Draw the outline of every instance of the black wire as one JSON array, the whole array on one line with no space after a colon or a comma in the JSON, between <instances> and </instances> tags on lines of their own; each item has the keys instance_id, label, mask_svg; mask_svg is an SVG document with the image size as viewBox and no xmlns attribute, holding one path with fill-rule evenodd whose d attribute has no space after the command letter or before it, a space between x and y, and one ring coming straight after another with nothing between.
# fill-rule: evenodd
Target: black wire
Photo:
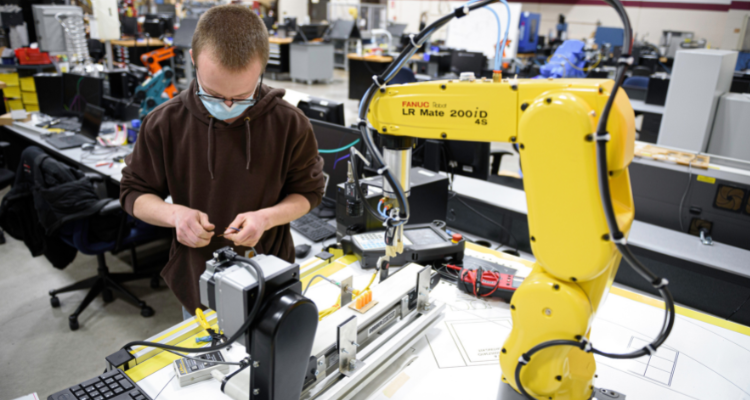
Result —
<instances>
[{"instance_id":1,"label":"black wire","mask_svg":"<svg viewBox=\"0 0 750 400\"><path fill-rule=\"evenodd\" d=\"M461 198L458 194L454 192L453 196L450 198L454 198L457 200L470 210L489 222L499 227L507 233L509 234L515 244L514 248L517 253L519 250L519 242L510 230L503 226L503 225L488 217L471 206Z\"/></svg>"},{"instance_id":2,"label":"black wire","mask_svg":"<svg viewBox=\"0 0 750 400\"><path fill-rule=\"evenodd\" d=\"M227 375L226 374L224 378L222 381L220 389L221 389L222 393L224 393L224 389L227 382L233 377L239 373L246 368L249 367L250 363L247 363L239 368L239 369Z\"/></svg>"},{"instance_id":3,"label":"black wire","mask_svg":"<svg viewBox=\"0 0 750 400\"><path fill-rule=\"evenodd\" d=\"M360 184L358 171L357 166L358 158L354 152L350 158L352 169L352 173L356 188L360 196L361 201L364 203L365 207L369 213L373 215L378 221L384 222L385 220L377 211L372 208L367 199L366 195L363 191Z\"/></svg>"},{"instance_id":4,"label":"black wire","mask_svg":"<svg viewBox=\"0 0 750 400\"><path fill-rule=\"evenodd\" d=\"M548 341L535 346L530 350L522 355L522 358L528 363L533 355L539 351L550 347L561 346L569 346L581 348L583 350L585 347L585 342L580 342L569 340L551 340L553 341ZM515 380L518 391L527 398L531 400L537 400L526 391L521 382L520 375L522 369L525 364L519 361L516 366L515 373Z\"/></svg>"},{"instance_id":5,"label":"black wire","mask_svg":"<svg viewBox=\"0 0 750 400\"><path fill-rule=\"evenodd\" d=\"M256 318L265 294L265 287L266 281L261 267L255 260L237 255L232 260L242 261L250 265L256 272L256 278L258 282L258 291L256 300L250 313L241 327L225 342L219 345L199 348L187 348L146 341L133 341L122 347L128 351L134 346L143 346L187 353L201 353L221 350L228 347L242 336L251 326Z\"/></svg>"}]
</instances>

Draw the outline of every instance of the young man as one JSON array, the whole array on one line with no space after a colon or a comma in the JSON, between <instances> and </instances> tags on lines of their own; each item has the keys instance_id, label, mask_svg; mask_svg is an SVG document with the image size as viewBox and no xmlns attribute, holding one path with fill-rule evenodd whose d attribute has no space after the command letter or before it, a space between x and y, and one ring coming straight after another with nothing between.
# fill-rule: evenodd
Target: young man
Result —
<instances>
[{"instance_id":1,"label":"young man","mask_svg":"<svg viewBox=\"0 0 750 400\"><path fill-rule=\"evenodd\" d=\"M293 263L295 255L289 224L320 203L324 189L323 164L311 126L303 113L283 100L284 90L270 88L262 84L262 74L269 56L268 34L262 20L245 6L226 5L212 8L201 17L194 33L191 54L197 77L185 91L157 108L144 119L134 151L127 159L121 182L120 200L127 213L150 224L175 229L170 258L161 275L191 315L200 304L199 279L215 249L231 245L242 255L253 246L261 254L272 254ZM174 204L163 201L170 194Z\"/></svg>"}]
</instances>

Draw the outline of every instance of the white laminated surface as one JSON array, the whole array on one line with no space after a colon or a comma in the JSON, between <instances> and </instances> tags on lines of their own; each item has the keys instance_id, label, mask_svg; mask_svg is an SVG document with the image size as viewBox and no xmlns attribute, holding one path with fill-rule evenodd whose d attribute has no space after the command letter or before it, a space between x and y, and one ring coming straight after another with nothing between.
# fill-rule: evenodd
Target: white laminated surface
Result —
<instances>
[{"instance_id":1,"label":"white laminated surface","mask_svg":"<svg viewBox=\"0 0 750 400\"><path fill-rule=\"evenodd\" d=\"M353 399L366 400L495 398L501 373L498 361L499 351L512 327L508 303L494 299L476 299L459 291L452 284L441 282L429 296L446 304L445 318L385 373L358 393ZM663 400L714 399L750 400L750 336L678 314L672 334L665 344L654 356L636 360L612 360L597 356L597 387L612 389L626 394L628 399ZM611 352L625 352L651 340L662 326L663 310L610 292L595 321L592 332L592 343L601 350ZM229 399L219 391L219 383L211 379L182 389L173 379L174 370L169 366L138 383L154 400L175 399ZM310 288L308 294L322 309L334 303L339 292L337 287L320 282ZM362 270L357 262L331 276L337 281L353 274L355 287L364 287L372 273ZM237 361L244 356L244 348L235 345L226 358ZM467 254L484 258L493 257L468 250ZM518 274L529 273L527 268Z\"/></svg>"}]
</instances>

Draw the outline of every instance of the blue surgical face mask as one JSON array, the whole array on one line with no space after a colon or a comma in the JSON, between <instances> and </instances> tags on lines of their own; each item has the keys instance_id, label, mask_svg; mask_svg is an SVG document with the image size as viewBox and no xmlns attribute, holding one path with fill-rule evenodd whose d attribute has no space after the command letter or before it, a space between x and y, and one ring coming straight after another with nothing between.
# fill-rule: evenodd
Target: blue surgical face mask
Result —
<instances>
[{"instance_id":1,"label":"blue surgical face mask","mask_svg":"<svg viewBox=\"0 0 750 400\"><path fill-rule=\"evenodd\" d=\"M252 101L247 104L239 104L235 102L231 106L227 106L224 101L214 101L206 100L203 96L199 96L204 106L212 116L220 120L226 120L238 117L244 113L247 109L255 104L255 101ZM201 87L200 83L198 83L199 89L199 94L209 96ZM254 100L254 94L245 100Z\"/></svg>"}]
</instances>

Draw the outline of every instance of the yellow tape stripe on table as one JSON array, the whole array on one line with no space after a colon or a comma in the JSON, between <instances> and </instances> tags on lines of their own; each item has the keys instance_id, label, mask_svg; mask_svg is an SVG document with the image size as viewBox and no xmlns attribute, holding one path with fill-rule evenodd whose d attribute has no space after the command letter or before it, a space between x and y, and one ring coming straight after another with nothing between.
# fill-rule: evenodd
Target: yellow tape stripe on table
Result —
<instances>
[{"instance_id":1,"label":"yellow tape stripe on table","mask_svg":"<svg viewBox=\"0 0 750 400\"><path fill-rule=\"evenodd\" d=\"M302 287L305 288L310 280L316 275L321 275L328 277L337 272L345 268L359 259L353 255L347 255L336 259L330 263L323 263L317 266L309 268L301 273L301 279ZM315 281L311 286L317 285L321 281Z\"/></svg>"},{"instance_id":2,"label":"yellow tape stripe on table","mask_svg":"<svg viewBox=\"0 0 750 400\"><path fill-rule=\"evenodd\" d=\"M676 314L704 322L713 325L742 334L750 336L750 327L742 325L729 321L701 312L680 306L675 306ZM665 307L663 301L625 289L612 286L611 293L642 303L661 309Z\"/></svg>"},{"instance_id":3,"label":"yellow tape stripe on table","mask_svg":"<svg viewBox=\"0 0 750 400\"><path fill-rule=\"evenodd\" d=\"M150 341L173 345L201 332L205 332L195 319L188 319L174 327L173 329L154 339L149 339ZM136 362L148 359L161 350L152 347L148 352L137 357ZM137 346L131 349L130 353L134 355L147 348L144 346ZM185 332L181 335L173 338L169 341L165 340L175 335L192 325L196 326L192 329ZM210 310L205 313L206 318L207 317L214 315L216 311Z\"/></svg>"},{"instance_id":4,"label":"yellow tape stripe on table","mask_svg":"<svg viewBox=\"0 0 750 400\"><path fill-rule=\"evenodd\" d=\"M131 368L125 372L134 382L138 382L169 365L175 360L182 357L180 356L160 349L156 349L161 352L143 362ZM196 343L195 338L208 335L207 331L202 331L175 345L179 347L192 348L204 347L208 344L204 342ZM218 325L213 325L212 328L217 331Z\"/></svg>"}]
</instances>

